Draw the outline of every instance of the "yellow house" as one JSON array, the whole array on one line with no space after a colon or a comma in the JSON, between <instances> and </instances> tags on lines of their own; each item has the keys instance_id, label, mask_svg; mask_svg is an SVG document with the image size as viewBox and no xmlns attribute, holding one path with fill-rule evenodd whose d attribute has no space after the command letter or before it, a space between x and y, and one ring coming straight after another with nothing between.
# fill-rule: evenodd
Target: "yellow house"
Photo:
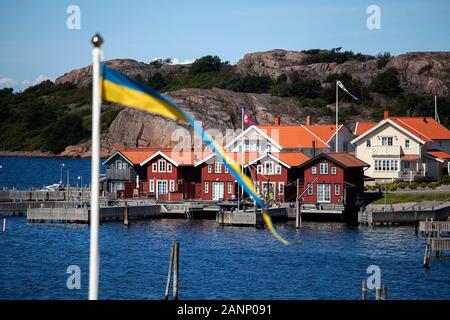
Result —
<instances>
[{"instance_id":1,"label":"yellow house","mask_svg":"<svg viewBox=\"0 0 450 320\"><path fill-rule=\"evenodd\" d=\"M357 123L354 133L357 137L351 141L355 148L355 156L371 166L365 171L365 175L373 178L377 181L390 181L399 180L404 181L427 180L435 180L449 173L450 149L450 131L432 118L428 117L390 117L386 111L384 119L378 123Z\"/></svg>"}]
</instances>

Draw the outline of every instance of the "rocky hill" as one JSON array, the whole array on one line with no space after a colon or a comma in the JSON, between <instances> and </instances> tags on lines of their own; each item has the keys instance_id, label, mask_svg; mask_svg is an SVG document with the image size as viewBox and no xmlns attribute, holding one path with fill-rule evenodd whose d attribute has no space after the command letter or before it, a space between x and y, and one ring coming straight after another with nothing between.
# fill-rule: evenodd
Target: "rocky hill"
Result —
<instances>
[{"instance_id":1,"label":"rocky hill","mask_svg":"<svg viewBox=\"0 0 450 320\"><path fill-rule=\"evenodd\" d=\"M148 83L181 105L197 120L202 122L206 129L216 129L223 130L240 128L240 111L242 107L260 123L272 123L275 115L281 116L283 123L303 123L307 115L311 115L314 122L332 122L334 109L334 81L340 78L350 90L362 99L357 104L344 94L340 100L342 118L351 129L357 120L379 119L385 107L396 113L404 113L409 109L418 115L429 114L433 109L431 95L440 96L441 120L450 123L450 52L430 52L408 53L393 57L389 55L369 56L348 51L342 52L338 48L330 50L287 51L278 49L265 52L248 53L234 65L220 62L219 57L205 57L196 61L214 63L194 70L193 65L173 65L162 60L146 63L128 59L118 59L107 61L109 66L129 76ZM87 66L67 73L55 80L54 84L49 83L6 98L3 104L13 102L31 110L39 111L44 125L47 118L61 120L58 129L64 132L74 118L84 133L78 136L75 129L70 140L79 142L65 148L61 155L68 156L89 156L90 104L91 67ZM173 135L179 128L190 129L176 122L132 109L106 104L103 109L102 152L105 157L118 146L174 145L177 141ZM48 126L44 132L39 131L39 125L32 120L16 118L13 111L7 111L8 120L3 123L9 133L13 120L21 124L30 121L30 125L35 131L23 140L24 144L13 149L23 151L50 151L38 138L42 136L47 145L57 140L57 135L48 138L54 131L52 126ZM11 145L0 141L0 151L11 151ZM60 111L54 113L50 118L44 115L56 105ZM25 125L15 130L16 138L27 129ZM32 108L30 101L42 102L39 106L42 110ZM7 142L13 136L0 134L0 139ZM73 117L61 118L68 111Z\"/></svg>"}]
</instances>

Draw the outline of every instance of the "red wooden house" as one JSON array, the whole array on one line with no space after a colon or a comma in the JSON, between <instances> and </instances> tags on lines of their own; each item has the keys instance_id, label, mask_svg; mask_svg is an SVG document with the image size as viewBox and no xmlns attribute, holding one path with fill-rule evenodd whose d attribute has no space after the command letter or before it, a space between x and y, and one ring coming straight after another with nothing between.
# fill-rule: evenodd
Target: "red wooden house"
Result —
<instances>
[{"instance_id":1,"label":"red wooden house","mask_svg":"<svg viewBox=\"0 0 450 320\"><path fill-rule=\"evenodd\" d=\"M175 148L155 148L155 150L149 154L147 158L140 163L146 172L147 179L145 188L149 194L159 200L187 200L196 198L196 186L200 181L200 171L194 165L194 152L190 149L179 150Z\"/></svg>"},{"instance_id":2,"label":"red wooden house","mask_svg":"<svg viewBox=\"0 0 450 320\"><path fill-rule=\"evenodd\" d=\"M300 201L303 203L326 204L340 204L353 206L355 202L356 197L364 193L364 169L370 165L347 153L322 153L304 163L298 167L303 173L304 179L302 188Z\"/></svg>"}]
</instances>

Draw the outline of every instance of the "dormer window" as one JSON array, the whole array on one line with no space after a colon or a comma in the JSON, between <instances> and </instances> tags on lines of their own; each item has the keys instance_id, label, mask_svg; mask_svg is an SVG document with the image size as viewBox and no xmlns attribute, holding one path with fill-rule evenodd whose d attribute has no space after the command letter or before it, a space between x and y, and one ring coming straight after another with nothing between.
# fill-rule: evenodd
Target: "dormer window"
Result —
<instances>
[{"instance_id":1,"label":"dormer window","mask_svg":"<svg viewBox=\"0 0 450 320\"><path fill-rule=\"evenodd\" d=\"M382 146L393 146L393 137L391 136L385 136L387 137L382 137Z\"/></svg>"},{"instance_id":2,"label":"dormer window","mask_svg":"<svg viewBox=\"0 0 450 320\"><path fill-rule=\"evenodd\" d=\"M165 172L166 170L166 161L162 159L158 160L158 168L159 170L157 171L161 172Z\"/></svg>"}]
</instances>

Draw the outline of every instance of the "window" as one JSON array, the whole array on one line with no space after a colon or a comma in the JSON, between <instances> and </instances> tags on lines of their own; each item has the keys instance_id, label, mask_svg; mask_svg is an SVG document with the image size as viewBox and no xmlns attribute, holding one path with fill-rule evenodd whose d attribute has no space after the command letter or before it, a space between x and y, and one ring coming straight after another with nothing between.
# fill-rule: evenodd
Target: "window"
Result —
<instances>
[{"instance_id":1,"label":"window","mask_svg":"<svg viewBox=\"0 0 450 320\"><path fill-rule=\"evenodd\" d=\"M332 175L336 175L337 173L337 168L334 166L332 166L331 169L331 173Z\"/></svg>"},{"instance_id":2,"label":"window","mask_svg":"<svg viewBox=\"0 0 450 320\"><path fill-rule=\"evenodd\" d=\"M229 170L228 165L227 167L224 163L224 171L225 173L229 173Z\"/></svg>"},{"instance_id":3,"label":"window","mask_svg":"<svg viewBox=\"0 0 450 320\"><path fill-rule=\"evenodd\" d=\"M284 184L285 186L284 182L279 182L278 185L278 193L279 195L283 195L284 193Z\"/></svg>"},{"instance_id":4,"label":"window","mask_svg":"<svg viewBox=\"0 0 450 320\"><path fill-rule=\"evenodd\" d=\"M272 161L267 161L264 163L265 173L266 174L270 175L274 173L274 165Z\"/></svg>"},{"instance_id":5,"label":"window","mask_svg":"<svg viewBox=\"0 0 450 320\"><path fill-rule=\"evenodd\" d=\"M168 193L168 189L167 180L157 180L157 193L160 194L166 194Z\"/></svg>"},{"instance_id":6,"label":"window","mask_svg":"<svg viewBox=\"0 0 450 320\"><path fill-rule=\"evenodd\" d=\"M154 186L154 182L155 182L154 180L150 180L149 183L149 190L150 192L154 192L155 191Z\"/></svg>"},{"instance_id":7,"label":"window","mask_svg":"<svg viewBox=\"0 0 450 320\"><path fill-rule=\"evenodd\" d=\"M215 173L222 173L222 163L218 162L215 162L214 167L215 165L214 171L215 169Z\"/></svg>"},{"instance_id":8,"label":"window","mask_svg":"<svg viewBox=\"0 0 450 320\"><path fill-rule=\"evenodd\" d=\"M230 194L232 193L232 182L227 182L227 193Z\"/></svg>"},{"instance_id":9,"label":"window","mask_svg":"<svg viewBox=\"0 0 450 320\"><path fill-rule=\"evenodd\" d=\"M172 164L171 163L167 163L167 172L172 172Z\"/></svg>"},{"instance_id":10,"label":"window","mask_svg":"<svg viewBox=\"0 0 450 320\"><path fill-rule=\"evenodd\" d=\"M169 188L170 192L175 192L175 182L174 180L170 180L170 186Z\"/></svg>"},{"instance_id":11,"label":"window","mask_svg":"<svg viewBox=\"0 0 450 320\"><path fill-rule=\"evenodd\" d=\"M263 166L260 164L261 165L257 165L257 174L262 174L263 170Z\"/></svg>"},{"instance_id":12,"label":"window","mask_svg":"<svg viewBox=\"0 0 450 320\"><path fill-rule=\"evenodd\" d=\"M208 164L208 170L207 168L208 173L212 173L212 164Z\"/></svg>"},{"instance_id":13,"label":"window","mask_svg":"<svg viewBox=\"0 0 450 320\"><path fill-rule=\"evenodd\" d=\"M372 140L368 139L366 141L366 146L367 148L371 148L371 141Z\"/></svg>"},{"instance_id":14,"label":"window","mask_svg":"<svg viewBox=\"0 0 450 320\"><path fill-rule=\"evenodd\" d=\"M157 172L157 163L153 163L152 166L152 172Z\"/></svg>"},{"instance_id":15,"label":"window","mask_svg":"<svg viewBox=\"0 0 450 320\"><path fill-rule=\"evenodd\" d=\"M317 201L320 202L330 202L330 198L331 190L330 184L318 184L317 187Z\"/></svg>"},{"instance_id":16,"label":"window","mask_svg":"<svg viewBox=\"0 0 450 320\"><path fill-rule=\"evenodd\" d=\"M314 165L311 169L311 173L314 175L317 174L317 167L315 166Z\"/></svg>"},{"instance_id":17,"label":"window","mask_svg":"<svg viewBox=\"0 0 450 320\"><path fill-rule=\"evenodd\" d=\"M275 168L275 174L280 175L281 173L281 166L280 165L276 165Z\"/></svg>"},{"instance_id":18,"label":"window","mask_svg":"<svg viewBox=\"0 0 450 320\"><path fill-rule=\"evenodd\" d=\"M389 136L391 137L382 137L382 146L392 146L393 144L393 137Z\"/></svg>"},{"instance_id":19,"label":"window","mask_svg":"<svg viewBox=\"0 0 450 320\"><path fill-rule=\"evenodd\" d=\"M328 163L320 163L320 174L328 174Z\"/></svg>"},{"instance_id":20,"label":"window","mask_svg":"<svg viewBox=\"0 0 450 320\"><path fill-rule=\"evenodd\" d=\"M158 160L158 166L159 172L165 172L166 170L166 161L161 159L162 160Z\"/></svg>"},{"instance_id":21,"label":"window","mask_svg":"<svg viewBox=\"0 0 450 320\"><path fill-rule=\"evenodd\" d=\"M245 151L249 151L250 149L250 144L249 140L245 140Z\"/></svg>"},{"instance_id":22,"label":"window","mask_svg":"<svg viewBox=\"0 0 450 320\"><path fill-rule=\"evenodd\" d=\"M410 169L411 167L411 162L409 161L405 161L404 164L404 169Z\"/></svg>"},{"instance_id":23,"label":"window","mask_svg":"<svg viewBox=\"0 0 450 320\"><path fill-rule=\"evenodd\" d=\"M205 181L204 184L204 193L209 193L209 181Z\"/></svg>"},{"instance_id":24,"label":"window","mask_svg":"<svg viewBox=\"0 0 450 320\"><path fill-rule=\"evenodd\" d=\"M313 195L314 191L313 186L313 184L308 184L307 189L308 187L307 192L308 195Z\"/></svg>"},{"instance_id":25,"label":"window","mask_svg":"<svg viewBox=\"0 0 450 320\"><path fill-rule=\"evenodd\" d=\"M335 196L339 196L340 195L340 191L341 185L339 183L335 183L337 184L334 184L334 190Z\"/></svg>"},{"instance_id":26,"label":"window","mask_svg":"<svg viewBox=\"0 0 450 320\"><path fill-rule=\"evenodd\" d=\"M398 160L383 160L379 159L381 160L375 160L375 171L398 171Z\"/></svg>"},{"instance_id":27,"label":"window","mask_svg":"<svg viewBox=\"0 0 450 320\"><path fill-rule=\"evenodd\" d=\"M407 139L405 141L405 148L410 148L410 141L411 140Z\"/></svg>"}]
</instances>

